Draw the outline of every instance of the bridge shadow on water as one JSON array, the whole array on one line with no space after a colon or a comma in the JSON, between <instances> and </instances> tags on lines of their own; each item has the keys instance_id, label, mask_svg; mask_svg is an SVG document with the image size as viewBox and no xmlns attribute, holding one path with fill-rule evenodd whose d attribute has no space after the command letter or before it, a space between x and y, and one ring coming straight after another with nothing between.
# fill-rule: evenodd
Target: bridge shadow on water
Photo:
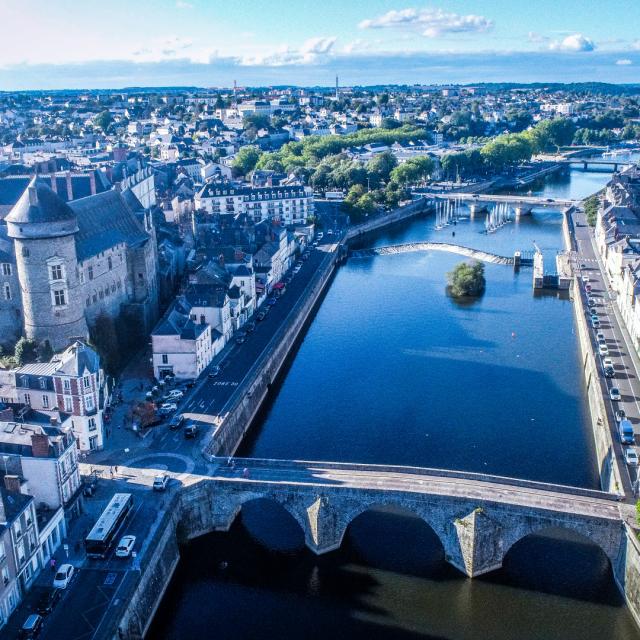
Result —
<instances>
[{"instance_id":1,"label":"bridge shadow on water","mask_svg":"<svg viewBox=\"0 0 640 640\"><path fill-rule=\"evenodd\" d=\"M271 501L257 500L245 504L229 533L214 533L190 542L182 551L182 560L149 634L149 640L176 640L213 637L240 640L258 638L326 638L424 640L564 640L568 638L630 640L638 634L614 586L607 560L591 546L563 533L550 532L551 537L530 536L514 546L508 554L503 569L471 581L445 562L443 549L435 533L421 519L396 509L366 511L353 520L338 551L318 557L306 549L299 524L281 507ZM612 627L614 614L623 618Z\"/></svg>"}]
</instances>

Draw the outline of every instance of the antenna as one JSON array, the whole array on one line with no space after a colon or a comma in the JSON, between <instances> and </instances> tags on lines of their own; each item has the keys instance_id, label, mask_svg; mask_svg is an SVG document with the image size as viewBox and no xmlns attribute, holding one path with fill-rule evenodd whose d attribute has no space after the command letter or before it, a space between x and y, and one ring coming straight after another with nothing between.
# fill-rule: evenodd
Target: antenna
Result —
<instances>
[{"instance_id":1,"label":"antenna","mask_svg":"<svg viewBox=\"0 0 640 640\"><path fill-rule=\"evenodd\" d=\"M335 95L336 100L339 100L339 79L337 74L336 76Z\"/></svg>"}]
</instances>

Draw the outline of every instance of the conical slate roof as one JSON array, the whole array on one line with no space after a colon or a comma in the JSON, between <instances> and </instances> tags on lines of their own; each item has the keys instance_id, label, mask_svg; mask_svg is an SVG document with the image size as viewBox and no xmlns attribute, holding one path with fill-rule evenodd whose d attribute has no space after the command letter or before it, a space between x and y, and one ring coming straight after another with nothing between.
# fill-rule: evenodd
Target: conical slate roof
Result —
<instances>
[{"instance_id":1,"label":"conical slate roof","mask_svg":"<svg viewBox=\"0 0 640 640\"><path fill-rule=\"evenodd\" d=\"M28 187L5 219L7 222L17 224L70 222L76 220L76 214L50 187L46 182L33 178Z\"/></svg>"}]
</instances>

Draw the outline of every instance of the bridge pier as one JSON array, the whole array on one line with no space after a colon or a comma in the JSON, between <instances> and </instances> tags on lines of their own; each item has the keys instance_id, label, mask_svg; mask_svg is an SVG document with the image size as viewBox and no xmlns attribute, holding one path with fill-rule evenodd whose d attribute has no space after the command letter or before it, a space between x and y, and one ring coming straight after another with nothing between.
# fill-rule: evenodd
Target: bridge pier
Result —
<instances>
[{"instance_id":1,"label":"bridge pier","mask_svg":"<svg viewBox=\"0 0 640 640\"><path fill-rule=\"evenodd\" d=\"M529 206L523 205L520 206L515 206L514 209L515 207L516 220L519 220L521 216L526 215L530 215L533 209Z\"/></svg>"}]
</instances>

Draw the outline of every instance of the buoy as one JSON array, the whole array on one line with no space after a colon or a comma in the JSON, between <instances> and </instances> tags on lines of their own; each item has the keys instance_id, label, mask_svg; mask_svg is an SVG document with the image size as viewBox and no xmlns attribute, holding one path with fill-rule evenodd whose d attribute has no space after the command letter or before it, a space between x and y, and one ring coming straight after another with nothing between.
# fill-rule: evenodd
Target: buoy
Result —
<instances>
[{"instance_id":1,"label":"buoy","mask_svg":"<svg viewBox=\"0 0 640 640\"><path fill-rule=\"evenodd\" d=\"M512 332L511 335L512 338L515 338L516 337L516 333L514 332Z\"/></svg>"}]
</instances>

